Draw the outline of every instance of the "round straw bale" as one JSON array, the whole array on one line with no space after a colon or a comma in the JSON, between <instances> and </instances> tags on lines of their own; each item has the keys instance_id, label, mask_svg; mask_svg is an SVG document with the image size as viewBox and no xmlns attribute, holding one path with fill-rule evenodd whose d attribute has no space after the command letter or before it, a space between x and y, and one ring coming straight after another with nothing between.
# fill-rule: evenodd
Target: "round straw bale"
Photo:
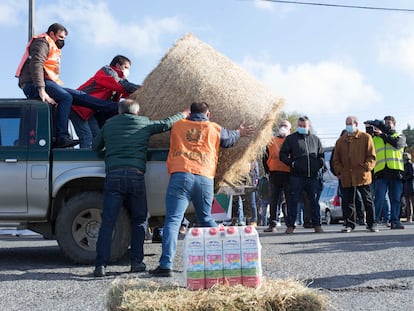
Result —
<instances>
[{"instance_id":1,"label":"round straw bale","mask_svg":"<svg viewBox=\"0 0 414 311\"><path fill-rule=\"evenodd\" d=\"M142 87L130 96L137 100L141 106L140 113L153 119L162 119L187 108L194 102L204 101L208 103L211 113L211 120L228 129L237 129L241 123L255 126L255 134L249 137L241 138L235 147L228 149L221 148L216 177L216 186L226 185L225 181L236 184L247 174L243 169L245 163L255 160L269 142L272 135L272 125L276 120L284 100L272 93L269 89L240 67L205 43L197 39L193 34L188 34L178 41L162 59L156 68L146 78ZM151 137L150 147L169 147L169 134L165 133Z\"/></svg>"}]
</instances>

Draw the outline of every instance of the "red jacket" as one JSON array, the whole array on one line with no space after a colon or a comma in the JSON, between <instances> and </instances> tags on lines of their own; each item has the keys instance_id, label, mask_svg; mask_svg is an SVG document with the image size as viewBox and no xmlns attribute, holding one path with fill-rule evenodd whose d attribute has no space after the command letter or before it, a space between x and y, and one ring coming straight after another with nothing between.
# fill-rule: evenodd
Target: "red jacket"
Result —
<instances>
[{"instance_id":1,"label":"red jacket","mask_svg":"<svg viewBox=\"0 0 414 311\"><path fill-rule=\"evenodd\" d=\"M118 68L114 66L105 66L96 72L97 73L77 89L85 92L94 97L106 100L119 101L122 97L127 97L135 91L139 86L130 82L124 78L122 71ZM87 120L94 114L94 110L82 106L72 105L72 108L82 119Z\"/></svg>"}]
</instances>

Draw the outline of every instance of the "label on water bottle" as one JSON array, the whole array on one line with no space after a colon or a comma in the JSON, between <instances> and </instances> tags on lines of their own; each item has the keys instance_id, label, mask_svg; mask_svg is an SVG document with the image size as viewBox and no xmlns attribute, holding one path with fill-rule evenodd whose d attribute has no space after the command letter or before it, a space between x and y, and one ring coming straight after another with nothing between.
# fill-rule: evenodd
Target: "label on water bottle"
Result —
<instances>
[{"instance_id":1,"label":"label on water bottle","mask_svg":"<svg viewBox=\"0 0 414 311\"><path fill-rule=\"evenodd\" d=\"M225 233L223 241L223 270L224 280L225 284L231 285L242 284L241 271L241 245L240 236L238 231L236 227L228 227Z\"/></svg>"},{"instance_id":2,"label":"label on water bottle","mask_svg":"<svg viewBox=\"0 0 414 311\"><path fill-rule=\"evenodd\" d=\"M205 242L205 268L206 288L209 288L218 283L223 284L223 245L221 237L221 233L218 228L212 227L206 230L204 242Z\"/></svg>"}]
</instances>

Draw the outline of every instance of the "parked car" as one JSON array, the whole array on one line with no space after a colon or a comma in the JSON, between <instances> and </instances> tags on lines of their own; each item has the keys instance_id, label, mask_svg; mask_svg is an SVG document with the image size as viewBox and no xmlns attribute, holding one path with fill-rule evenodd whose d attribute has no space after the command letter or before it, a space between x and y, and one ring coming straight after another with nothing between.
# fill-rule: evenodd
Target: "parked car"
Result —
<instances>
[{"instance_id":1,"label":"parked car","mask_svg":"<svg viewBox=\"0 0 414 311\"><path fill-rule=\"evenodd\" d=\"M319 201L321 213L322 223L326 223L327 225L337 223L343 218L340 193L338 193L338 180L330 180L324 182L323 187Z\"/></svg>"}]
</instances>

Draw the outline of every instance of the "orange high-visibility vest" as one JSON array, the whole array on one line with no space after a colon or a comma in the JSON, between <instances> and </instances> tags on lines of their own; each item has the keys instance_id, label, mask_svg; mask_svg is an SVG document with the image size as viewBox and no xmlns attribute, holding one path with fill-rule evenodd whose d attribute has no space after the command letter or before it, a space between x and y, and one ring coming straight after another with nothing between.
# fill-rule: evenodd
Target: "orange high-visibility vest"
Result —
<instances>
[{"instance_id":1,"label":"orange high-visibility vest","mask_svg":"<svg viewBox=\"0 0 414 311\"><path fill-rule=\"evenodd\" d=\"M167 162L167 167L170 174L177 172L186 172L204 176L210 178L214 178L216 172L220 143L220 135L221 127L216 123L208 121L193 121L184 119L176 122L172 127L170 139L170 147Z\"/></svg>"},{"instance_id":2,"label":"orange high-visibility vest","mask_svg":"<svg viewBox=\"0 0 414 311\"><path fill-rule=\"evenodd\" d=\"M57 48L55 43L51 37L47 33L43 33L32 38L27 45L25 52L20 62L15 74L16 78L20 76L22 68L29 57L29 48L32 43L34 39L41 38L45 38L49 45L49 53L45 62L43 66L45 73L45 78L53 81L60 85L63 85L63 82L59 79L60 69L60 64L61 50Z\"/></svg>"},{"instance_id":3,"label":"orange high-visibility vest","mask_svg":"<svg viewBox=\"0 0 414 311\"><path fill-rule=\"evenodd\" d=\"M269 151L268 158L266 162L270 172L275 171L290 172L290 167L288 166L280 160L279 155L280 150L282 145L285 140L285 137L273 137L271 142L268 146L268 153Z\"/></svg>"}]
</instances>

